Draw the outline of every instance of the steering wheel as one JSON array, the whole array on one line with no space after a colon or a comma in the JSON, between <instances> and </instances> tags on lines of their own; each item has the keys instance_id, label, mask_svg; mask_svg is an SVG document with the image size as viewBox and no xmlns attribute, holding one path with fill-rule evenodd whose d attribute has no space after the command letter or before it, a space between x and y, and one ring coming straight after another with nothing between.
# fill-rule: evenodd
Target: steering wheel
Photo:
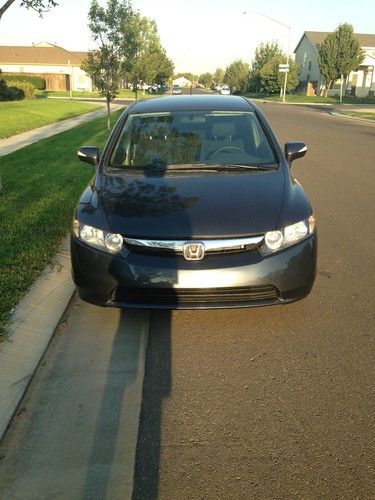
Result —
<instances>
[{"instance_id":1,"label":"steering wheel","mask_svg":"<svg viewBox=\"0 0 375 500\"><path fill-rule=\"evenodd\" d=\"M222 152L226 150L228 151L232 150L233 151L238 151L242 153L244 152L243 149L240 148L235 146L224 146L220 148L209 153L206 158L208 160L210 157Z\"/></svg>"}]
</instances>

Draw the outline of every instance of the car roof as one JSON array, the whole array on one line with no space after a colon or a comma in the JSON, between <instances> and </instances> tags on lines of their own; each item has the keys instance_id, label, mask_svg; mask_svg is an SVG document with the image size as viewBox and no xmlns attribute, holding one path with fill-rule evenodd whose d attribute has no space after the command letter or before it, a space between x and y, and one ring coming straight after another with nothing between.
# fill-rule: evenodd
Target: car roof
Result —
<instances>
[{"instance_id":1,"label":"car roof","mask_svg":"<svg viewBox=\"0 0 375 500\"><path fill-rule=\"evenodd\" d=\"M240 96L232 96L210 95L196 95L170 96L139 101L134 104L131 109L131 113L165 112L170 111L185 111L192 110L197 111L201 110L216 111L220 110L225 111L251 111L255 108L251 102L245 98Z\"/></svg>"}]
</instances>

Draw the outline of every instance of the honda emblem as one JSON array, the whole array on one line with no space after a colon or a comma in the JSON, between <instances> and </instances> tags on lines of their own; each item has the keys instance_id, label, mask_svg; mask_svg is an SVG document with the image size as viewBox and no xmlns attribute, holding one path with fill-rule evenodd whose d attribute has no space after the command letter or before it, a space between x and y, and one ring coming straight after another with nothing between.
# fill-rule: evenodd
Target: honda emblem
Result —
<instances>
[{"instance_id":1,"label":"honda emblem","mask_svg":"<svg viewBox=\"0 0 375 500\"><path fill-rule=\"evenodd\" d=\"M183 244L183 254L185 259L188 260L201 260L204 258L205 252L205 247L203 243L201 242L193 242L188 243Z\"/></svg>"}]
</instances>

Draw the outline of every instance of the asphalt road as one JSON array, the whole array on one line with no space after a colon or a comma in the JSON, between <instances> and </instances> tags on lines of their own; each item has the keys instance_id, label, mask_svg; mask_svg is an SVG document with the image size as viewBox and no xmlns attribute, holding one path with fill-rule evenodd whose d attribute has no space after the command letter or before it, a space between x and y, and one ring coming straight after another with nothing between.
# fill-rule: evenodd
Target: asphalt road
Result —
<instances>
[{"instance_id":1,"label":"asphalt road","mask_svg":"<svg viewBox=\"0 0 375 500\"><path fill-rule=\"evenodd\" d=\"M155 312L150 315L92 308L75 298L0 449L0 497L5 499L56 498L129 498L134 461L134 499L163 499L356 498L367 499L375 497L374 396L374 264L375 244L373 236L375 125L336 117L310 107L264 104L263 109L282 141L301 139L310 147L306 157L294 163L293 172L309 193L319 225L319 270L314 289L306 300L286 306L236 310ZM140 397L148 329L148 340L142 401ZM141 403L141 414L137 441L137 425Z\"/></svg>"},{"instance_id":2,"label":"asphalt road","mask_svg":"<svg viewBox=\"0 0 375 500\"><path fill-rule=\"evenodd\" d=\"M294 498L375 498L374 461L374 264L375 244L373 236L375 125L334 117L311 108L266 104L262 107L282 141L302 139L310 146L307 156L293 164L293 171L311 196L319 226L319 271L313 292L307 299L289 306L243 310L161 312L152 314L147 359L135 478L135 498L187 499Z\"/></svg>"}]
</instances>

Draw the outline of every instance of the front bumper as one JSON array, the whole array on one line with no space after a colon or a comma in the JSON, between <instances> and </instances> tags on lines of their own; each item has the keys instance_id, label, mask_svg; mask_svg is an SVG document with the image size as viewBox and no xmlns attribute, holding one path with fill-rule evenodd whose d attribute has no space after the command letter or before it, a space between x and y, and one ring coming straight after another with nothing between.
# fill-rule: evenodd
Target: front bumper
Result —
<instances>
[{"instance_id":1,"label":"front bumper","mask_svg":"<svg viewBox=\"0 0 375 500\"><path fill-rule=\"evenodd\" d=\"M187 261L180 255L159 255L140 253L124 249L118 254L112 255L88 246L72 236L71 241L72 275L80 297L84 300L99 305L132 308L185 309L225 308L261 306L286 303L302 299L310 292L315 279L317 255L317 237L315 233L307 239L280 252L265 257L256 249L241 253L208 255L201 261Z\"/></svg>"}]
</instances>

